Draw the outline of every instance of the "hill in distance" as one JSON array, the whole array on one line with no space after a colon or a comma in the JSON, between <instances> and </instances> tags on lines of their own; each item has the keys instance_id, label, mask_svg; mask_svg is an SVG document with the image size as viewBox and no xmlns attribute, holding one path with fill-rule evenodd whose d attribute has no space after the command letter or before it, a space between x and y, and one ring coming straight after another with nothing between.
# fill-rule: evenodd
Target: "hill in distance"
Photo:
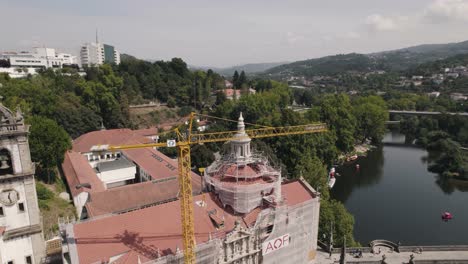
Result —
<instances>
[{"instance_id":1,"label":"hill in distance","mask_svg":"<svg viewBox=\"0 0 468 264\"><path fill-rule=\"evenodd\" d=\"M367 72L380 70L389 71L403 71L417 66L424 63L431 62L462 54L468 53L468 41L444 44L426 44L395 50L366 54L361 54L355 53L336 55L313 59L299 61L274 67L265 71L268 76L275 78L279 78L287 76L304 76L309 77L319 75L332 75L341 74L347 72Z\"/></svg>"},{"instance_id":2,"label":"hill in distance","mask_svg":"<svg viewBox=\"0 0 468 264\"><path fill-rule=\"evenodd\" d=\"M271 63L253 63L222 68L220 67L196 66L189 66L190 68L195 70L199 69L202 70L206 70L211 69L219 74L227 77L231 77L237 69L239 73L243 71L247 74L249 74L260 73L277 66L284 64L288 62L273 62Z\"/></svg>"}]
</instances>

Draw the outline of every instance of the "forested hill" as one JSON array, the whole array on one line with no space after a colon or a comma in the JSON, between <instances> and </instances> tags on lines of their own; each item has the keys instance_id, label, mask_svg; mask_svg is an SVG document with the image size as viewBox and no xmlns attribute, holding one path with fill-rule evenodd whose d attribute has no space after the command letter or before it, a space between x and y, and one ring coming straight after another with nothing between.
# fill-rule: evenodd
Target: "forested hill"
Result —
<instances>
[{"instance_id":1,"label":"forested hill","mask_svg":"<svg viewBox=\"0 0 468 264\"><path fill-rule=\"evenodd\" d=\"M390 71L400 71L415 67L420 64L443 59L460 54L468 53L468 41L463 42L444 44L435 44L421 45L397 50L366 54L359 54L355 53L330 56L320 58L304 60L278 66L270 69L265 72L269 76L275 78L281 78L289 76L301 76L310 77L318 75L332 75L341 74L347 72L367 72L379 70Z\"/></svg>"},{"instance_id":2,"label":"forested hill","mask_svg":"<svg viewBox=\"0 0 468 264\"><path fill-rule=\"evenodd\" d=\"M456 43L438 44L426 44L414 46L396 50L391 51L387 51L376 53L374 54L394 53L401 52L420 53L442 57L447 57L462 53L468 53L468 41L465 41Z\"/></svg>"},{"instance_id":3,"label":"forested hill","mask_svg":"<svg viewBox=\"0 0 468 264\"><path fill-rule=\"evenodd\" d=\"M225 76L229 76L229 77L233 75L235 71L239 72L243 71L248 74L257 73L263 72L274 67L285 64L287 62L273 62L271 63L253 63L223 68L217 67L194 66L190 66L191 69L197 69L206 70L211 69L217 73L222 75Z\"/></svg>"},{"instance_id":4,"label":"forested hill","mask_svg":"<svg viewBox=\"0 0 468 264\"><path fill-rule=\"evenodd\" d=\"M466 53L453 56L443 59L433 61L424 63L412 68L407 71L408 75L418 75L427 76L439 71L444 68L451 68L463 65L468 65L468 52Z\"/></svg>"}]
</instances>

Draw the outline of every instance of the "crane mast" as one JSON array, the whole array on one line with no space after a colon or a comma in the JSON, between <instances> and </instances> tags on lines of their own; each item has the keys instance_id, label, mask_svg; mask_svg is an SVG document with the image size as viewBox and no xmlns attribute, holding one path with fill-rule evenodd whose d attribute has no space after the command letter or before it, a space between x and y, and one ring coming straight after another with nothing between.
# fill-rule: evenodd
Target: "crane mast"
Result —
<instances>
[{"instance_id":1,"label":"crane mast","mask_svg":"<svg viewBox=\"0 0 468 264\"><path fill-rule=\"evenodd\" d=\"M191 113L188 126L188 132L184 136L176 127L177 142L174 144L167 142L114 146L110 146L107 150L115 150L134 149L152 147L177 147L178 151L178 177L180 192L182 234L184 254L184 264L194 264L196 260L195 250L196 244L195 238L194 223L192 183L191 174L191 164L190 145L215 142L224 142L234 140L239 138L234 137L238 131L228 131L209 133L203 133L191 134L192 126L195 113ZM246 137L253 138L262 138L280 136L306 134L324 132L328 130L326 124L320 123L315 123L306 125L279 127L265 127L257 129L251 129L245 130Z\"/></svg>"}]
</instances>

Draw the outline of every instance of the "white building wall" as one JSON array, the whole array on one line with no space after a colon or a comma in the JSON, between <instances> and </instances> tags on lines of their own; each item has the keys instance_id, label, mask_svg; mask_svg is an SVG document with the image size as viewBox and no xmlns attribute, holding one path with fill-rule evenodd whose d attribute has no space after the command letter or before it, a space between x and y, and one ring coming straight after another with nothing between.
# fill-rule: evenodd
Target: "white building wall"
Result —
<instances>
[{"instance_id":1,"label":"white building wall","mask_svg":"<svg viewBox=\"0 0 468 264\"><path fill-rule=\"evenodd\" d=\"M80 51L80 55L82 66L86 66L99 65L103 64L104 60L104 48L103 44L99 43L87 43L82 46Z\"/></svg>"},{"instance_id":2,"label":"white building wall","mask_svg":"<svg viewBox=\"0 0 468 264\"><path fill-rule=\"evenodd\" d=\"M121 61L120 56L120 52L118 50L114 49L114 58L115 64L118 64L116 65L120 64Z\"/></svg>"},{"instance_id":3,"label":"white building wall","mask_svg":"<svg viewBox=\"0 0 468 264\"><path fill-rule=\"evenodd\" d=\"M39 68L21 68L19 72L17 69L19 68L0 68L0 73L6 73L8 74L10 78L22 78L26 77L30 74L32 75L37 74L37 69Z\"/></svg>"},{"instance_id":4,"label":"white building wall","mask_svg":"<svg viewBox=\"0 0 468 264\"><path fill-rule=\"evenodd\" d=\"M37 54L37 56L44 57L50 57L52 58L56 56L56 53L55 49L51 48L39 47L35 47L34 50L35 54Z\"/></svg>"},{"instance_id":5,"label":"white building wall","mask_svg":"<svg viewBox=\"0 0 468 264\"><path fill-rule=\"evenodd\" d=\"M12 68L18 67L27 68L48 68L52 67L57 68L61 68L65 64L77 64L77 57L70 54L64 53L56 53L55 49L51 48L42 48L36 47L32 53L6 54L1 55L2 59L3 58L9 59Z\"/></svg>"},{"instance_id":6,"label":"white building wall","mask_svg":"<svg viewBox=\"0 0 468 264\"><path fill-rule=\"evenodd\" d=\"M89 153L82 153L87 159L89 163L92 168L96 168L97 164L104 161L113 161L121 157L121 153L119 152L109 152L98 154L96 154L92 152L87 152Z\"/></svg>"},{"instance_id":7,"label":"white building wall","mask_svg":"<svg viewBox=\"0 0 468 264\"><path fill-rule=\"evenodd\" d=\"M34 263L33 244L30 236L23 236L4 241L4 240L0 239L0 248L2 249L1 254L1 263L4 264L8 263L8 261L13 261L14 264L26 264L26 256L30 256L33 263Z\"/></svg>"},{"instance_id":8,"label":"white building wall","mask_svg":"<svg viewBox=\"0 0 468 264\"><path fill-rule=\"evenodd\" d=\"M79 219L81 219L81 215L83 210L83 208L86 203L88 199L89 195L87 192L83 192L73 197L73 201L77 212L78 218Z\"/></svg>"},{"instance_id":9,"label":"white building wall","mask_svg":"<svg viewBox=\"0 0 468 264\"><path fill-rule=\"evenodd\" d=\"M47 67L47 62L45 58L41 58L35 57L31 55L25 56L27 55L19 55L17 56L10 56L9 58L11 66L12 67L40 67L44 68Z\"/></svg>"},{"instance_id":10,"label":"white building wall","mask_svg":"<svg viewBox=\"0 0 468 264\"><path fill-rule=\"evenodd\" d=\"M114 183L119 182L135 179L136 171L136 166L131 166L133 167L126 168L107 171L99 173L97 173L97 175L101 181L105 183L106 185Z\"/></svg>"},{"instance_id":11,"label":"white building wall","mask_svg":"<svg viewBox=\"0 0 468 264\"><path fill-rule=\"evenodd\" d=\"M2 204L0 204L3 207L4 215L3 217L0 217L0 226L5 226L7 230L26 226L30 225L28 210L26 200L25 202L26 196L24 185L20 182L16 182L9 184L3 184L2 187L3 190L8 189L12 189L16 190L19 194L19 200L14 204L10 206L6 206ZM25 210L22 213L19 209L19 203L23 203L23 205Z\"/></svg>"}]
</instances>

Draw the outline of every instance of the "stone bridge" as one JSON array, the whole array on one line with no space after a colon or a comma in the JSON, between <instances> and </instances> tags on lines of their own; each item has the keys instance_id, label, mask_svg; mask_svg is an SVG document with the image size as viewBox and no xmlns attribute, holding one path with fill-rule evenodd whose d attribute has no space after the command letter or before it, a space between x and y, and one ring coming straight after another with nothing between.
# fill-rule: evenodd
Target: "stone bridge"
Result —
<instances>
[{"instance_id":1,"label":"stone bridge","mask_svg":"<svg viewBox=\"0 0 468 264\"><path fill-rule=\"evenodd\" d=\"M389 110L387 111L391 114L410 115L427 115L431 116L436 115L445 115L443 114L449 115L453 115L468 116L468 112L446 112L426 111L417 111L399 110Z\"/></svg>"}]
</instances>

